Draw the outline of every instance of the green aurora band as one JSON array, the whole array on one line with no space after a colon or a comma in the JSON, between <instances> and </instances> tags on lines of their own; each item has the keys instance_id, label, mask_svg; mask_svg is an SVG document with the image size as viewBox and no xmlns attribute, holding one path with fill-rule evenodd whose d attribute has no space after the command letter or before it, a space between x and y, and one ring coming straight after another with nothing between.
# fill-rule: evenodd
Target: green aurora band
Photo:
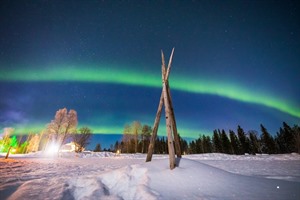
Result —
<instances>
[{"instance_id":1,"label":"green aurora band","mask_svg":"<svg viewBox=\"0 0 300 200\"><path fill-rule=\"evenodd\" d=\"M56 82L60 81L79 82L104 83L108 83L128 85L148 87L154 87L158 88L161 87L161 76L158 74L139 72L128 69L119 69L110 65L110 67L89 65L88 67L78 66L66 66L60 65L58 68L58 66L45 69L13 69L8 71L0 70L0 81L11 82L11 81L18 82L30 82L51 81ZM216 95L243 102L261 105L281 111L295 117L300 118L300 108L285 100L269 96L256 92L252 92L244 88L235 85L218 82L208 81L207 80L201 81L194 79L174 75L170 77L170 82L171 88L176 90L193 93Z\"/></svg>"}]
</instances>

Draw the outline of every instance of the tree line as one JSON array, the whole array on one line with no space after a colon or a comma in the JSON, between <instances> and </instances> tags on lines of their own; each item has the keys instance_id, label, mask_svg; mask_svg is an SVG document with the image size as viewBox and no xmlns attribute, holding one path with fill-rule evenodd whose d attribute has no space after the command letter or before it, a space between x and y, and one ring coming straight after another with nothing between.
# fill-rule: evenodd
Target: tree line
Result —
<instances>
[{"instance_id":1,"label":"tree line","mask_svg":"<svg viewBox=\"0 0 300 200\"><path fill-rule=\"evenodd\" d=\"M273 137L261 123L260 128L260 135L257 131L251 130L246 133L242 127L238 126L236 131L230 129L228 133L223 129L214 129L212 136L202 134L196 139L188 142L179 135L182 154L220 153L233 154L239 155L248 154L276 154L291 153L295 152L300 153L300 128L298 125L290 126L286 123L284 121L282 126L276 134ZM147 153L152 131L151 125L142 125L139 121L135 121L130 124L126 124L124 128L122 140L115 143L114 150L119 150L123 153ZM155 142L154 153L157 154L161 154L168 153L167 137L157 137Z\"/></svg>"},{"instance_id":2,"label":"tree line","mask_svg":"<svg viewBox=\"0 0 300 200\"><path fill-rule=\"evenodd\" d=\"M51 149L54 145L56 148L57 153L68 140L72 140L75 146L75 152L82 152L89 142L92 134L92 130L88 127L85 126L80 128L77 128L78 121L77 116L77 112L71 109L69 111L65 108L58 110L55 115L53 120L48 124L47 124L45 129L39 134L35 133L31 133L27 136L24 142L22 134L17 140L17 136L12 136L14 129L12 128L5 128L4 131L3 137L0 141L0 152L7 152L7 158L11 151L14 153L26 153L40 151L44 151L48 149L53 150Z\"/></svg>"},{"instance_id":3,"label":"tree line","mask_svg":"<svg viewBox=\"0 0 300 200\"><path fill-rule=\"evenodd\" d=\"M251 130L246 133L241 126L238 126L236 131L232 130L227 131L218 129L214 130L212 136L202 134L196 139L189 142L179 136L180 143L182 154L217 153L235 154L239 155L248 154L257 154L264 153L269 154L290 153L295 152L300 153L300 128L298 125L290 126L284 122L277 133L273 137L261 123L260 128L260 135L257 131ZM17 137L12 135L14 129L5 127L3 137L0 141L0 152L8 152L7 157L10 151L17 153L25 153L38 151L48 149L51 145L56 144L59 150L65 142L69 139L75 143L75 152L82 152L89 142L93 131L87 127L77 128L78 121L76 110L58 109L53 119L40 134L33 133L28 135L27 139L23 141L21 136ZM147 153L152 131L152 127L146 124L142 124L138 121L134 121L124 126L122 141L117 141L109 150L114 151L120 150L123 153ZM157 137L155 142L154 151L155 154L163 154L168 153L167 137ZM101 147L98 143L93 151L101 151Z\"/></svg>"}]
</instances>

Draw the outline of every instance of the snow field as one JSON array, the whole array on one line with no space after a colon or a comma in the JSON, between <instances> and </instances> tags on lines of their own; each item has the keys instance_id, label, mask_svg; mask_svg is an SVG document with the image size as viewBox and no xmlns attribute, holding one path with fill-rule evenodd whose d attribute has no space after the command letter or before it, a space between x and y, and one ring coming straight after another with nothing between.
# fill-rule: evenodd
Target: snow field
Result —
<instances>
[{"instance_id":1,"label":"snow field","mask_svg":"<svg viewBox=\"0 0 300 200\"><path fill-rule=\"evenodd\" d=\"M0 157L0 199L126 199L130 200L135 199L259 199L300 199L300 158L299 154L273 155L239 156L220 154L209 154L187 155L177 161L178 166L173 170L169 170L168 155L154 155L152 162L145 163L146 154L122 154L118 156L112 153L104 152L99 153L85 152L81 154L64 153L59 157L46 158L40 153L24 155L13 155L8 161Z\"/></svg>"}]
</instances>

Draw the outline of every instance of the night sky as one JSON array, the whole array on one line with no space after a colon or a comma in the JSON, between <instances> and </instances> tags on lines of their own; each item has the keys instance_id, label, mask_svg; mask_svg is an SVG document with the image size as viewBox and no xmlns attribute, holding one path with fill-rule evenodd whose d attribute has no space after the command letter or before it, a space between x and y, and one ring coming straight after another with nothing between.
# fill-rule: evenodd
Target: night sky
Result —
<instances>
[{"instance_id":1,"label":"night sky","mask_svg":"<svg viewBox=\"0 0 300 200\"><path fill-rule=\"evenodd\" d=\"M261 122L274 136L284 121L291 125L300 124L300 1L110 1L65 1L55 0L15 1L1 0L0 8L0 134L6 126L15 128L15 133L24 134L31 132L40 132L54 117L56 111L61 108L74 109L78 112L79 127L88 125L94 133L105 134L121 134L125 125L137 119L143 124L153 125L161 92L161 48L168 60L172 48L175 47L173 63L169 79L178 128L181 136L195 138L202 134L211 134L214 129L236 130L238 124L246 130L259 130ZM158 133L165 136L164 117Z\"/></svg>"}]
</instances>

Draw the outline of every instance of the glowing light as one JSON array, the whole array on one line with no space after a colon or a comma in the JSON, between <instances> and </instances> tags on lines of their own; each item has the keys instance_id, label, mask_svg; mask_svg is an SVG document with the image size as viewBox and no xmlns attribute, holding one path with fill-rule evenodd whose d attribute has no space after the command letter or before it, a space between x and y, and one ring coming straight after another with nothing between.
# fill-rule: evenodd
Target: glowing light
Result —
<instances>
[{"instance_id":1,"label":"glowing light","mask_svg":"<svg viewBox=\"0 0 300 200\"><path fill-rule=\"evenodd\" d=\"M118 149L116 152L116 156L119 156L121 153L122 152Z\"/></svg>"},{"instance_id":2,"label":"glowing light","mask_svg":"<svg viewBox=\"0 0 300 200\"><path fill-rule=\"evenodd\" d=\"M57 155L59 151L59 145L57 143L53 142L52 142L46 147L45 152L45 154L50 156L55 155Z\"/></svg>"},{"instance_id":3,"label":"glowing light","mask_svg":"<svg viewBox=\"0 0 300 200\"><path fill-rule=\"evenodd\" d=\"M35 69L34 71L22 69L6 71L0 69L0 81L67 81L90 82L96 82L120 84L150 87L161 87L161 82L159 74L141 73L126 68L120 69L110 65L100 65L98 66L71 66L50 67L47 69ZM173 89L175 89L187 92L196 93L216 95L248 103L257 104L276 109L287 114L300 118L300 108L294 104L278 97L270 96L260 93L250 91L243 87L239 87L229 84L216 82L193 80L189 78L180 77L174 77L174 81L172 81L172 77L169 78Z\"/></svg>"}]
</instances>

